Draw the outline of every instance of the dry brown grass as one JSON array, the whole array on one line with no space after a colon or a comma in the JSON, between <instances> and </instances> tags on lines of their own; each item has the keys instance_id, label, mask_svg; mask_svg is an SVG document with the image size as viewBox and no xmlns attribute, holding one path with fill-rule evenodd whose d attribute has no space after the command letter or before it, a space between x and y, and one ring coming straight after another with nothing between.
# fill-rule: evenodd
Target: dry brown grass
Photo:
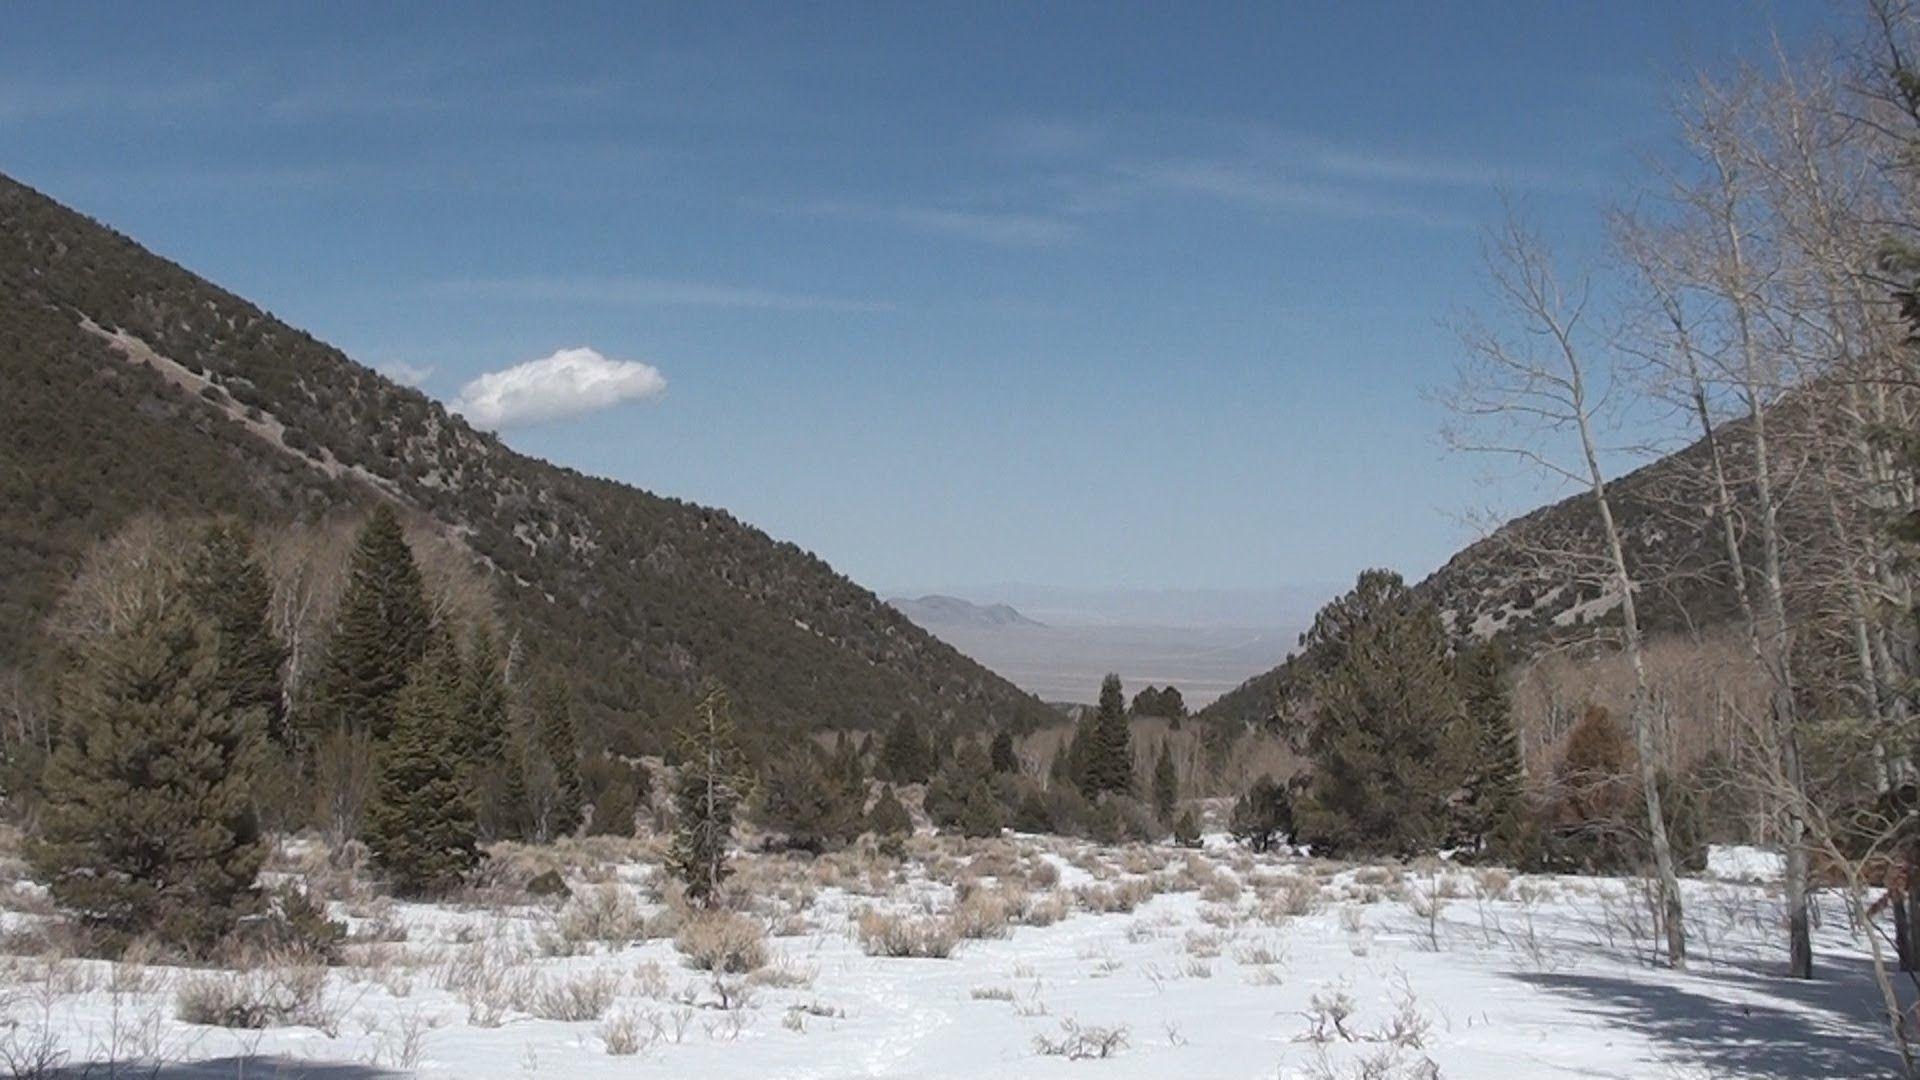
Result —
<instances>
[{"instance_id":1,"label":"dry brown grass","mask_svg":"<svg viewBox=\"0 0 1920 1080\"><path fill-rule=\"evenodd\" d=\"M961 934L951 918L939 916L908 916L868 910L861 913L856 922L856 932L863 949L868 955L898 958L946 958L951 956L961 940Z\"/></svg>"},{"instance_id":2,"label":"dry brown grass","mask_svg":"<svg viewBox=\"0 0 1920 1080\"><path fill-rule=\"evenodd\" d=\"M757 920L735 912L719 910L697 913L683 921L674 938L674 946L689 967L718 973L743 974L755 971L767 962L766 930Z\"/></svg>"}]
</instances>

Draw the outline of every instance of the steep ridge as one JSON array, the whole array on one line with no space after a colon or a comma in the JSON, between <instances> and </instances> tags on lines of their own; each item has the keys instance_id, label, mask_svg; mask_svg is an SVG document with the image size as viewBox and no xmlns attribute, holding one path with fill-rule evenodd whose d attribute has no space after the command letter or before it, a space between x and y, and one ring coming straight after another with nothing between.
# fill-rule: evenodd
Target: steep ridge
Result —
<instances>
[{"instance_id":1,"label":"steep ridge","mask_svg":"<svg viewBox=\"0 0 1920 1080\"><path fill-rule=\"evenodd\" d=\"M12 179L0 176L0 534L0 669L23 666L49 609L88 545L135 514L235 513L263 520L310 518L384 498L399 502L459 538L494 575L504 615L536 657L572 673L591 721L616 726L649 743L679 714L704 675L728 684L748 722L796 732L822 727L875 727L902 713L962 727L1044 722L1044 705L933 637L818 558L715 509L667 498L520 455L413 390L384 378L324 343Z\"/></svg>"}]
</instances>

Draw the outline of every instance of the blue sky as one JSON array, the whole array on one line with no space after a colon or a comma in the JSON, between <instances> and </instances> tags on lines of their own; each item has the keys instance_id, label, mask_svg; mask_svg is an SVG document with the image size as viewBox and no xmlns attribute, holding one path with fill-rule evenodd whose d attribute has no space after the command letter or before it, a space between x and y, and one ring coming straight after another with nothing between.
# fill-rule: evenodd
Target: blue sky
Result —
<instances>
[{"instance_id":1,"label":"blue sky","mask_svg":"<svg viewBox=\"0 0 1920 1080\"><path fill-rule=\"evenodd\" d=\"M1544 492L1442 451L1423 387L1445 382L1457 349L1441 321L1478 300L1478 230L1497 221L1496 185L1508 185L1570 253L1599 248L1599 207L1625 197L1672 133L1662 105L1675 77L1828 32L1824 4L1545 4L560 6L515 14L482 8L13 6L0 42L0 167L370 362L452 402L476 378L573 348L650 367L613 368L632 401L501 431L520 450L671 495L723 506L878 588L1013 581L1080 587L1258 588L1339 582L1371 564L1423 575L1469 537L1461 511L1526 508Z\"/></svg>"}]
</instances>

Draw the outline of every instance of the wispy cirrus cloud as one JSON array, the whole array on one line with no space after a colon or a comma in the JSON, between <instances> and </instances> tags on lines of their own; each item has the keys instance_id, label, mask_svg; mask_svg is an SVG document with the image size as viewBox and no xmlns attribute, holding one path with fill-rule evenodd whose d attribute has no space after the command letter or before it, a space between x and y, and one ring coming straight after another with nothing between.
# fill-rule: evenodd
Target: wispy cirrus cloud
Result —
<instances>
[{"instance_id":1,"label":"wispy cirrus cloud","mask_svg":"<svg viewBox=\"0 0 1920 1080\"><path fill-rule=\"evenodd\" d=\"M1292 177L1280 172L1244 163L1203 160L1177 160L1125 165L1113 170L1120 185L1106 189L1107 198L1159 194L1182 194L1272 211L1324 218L1396 220L1431 227L1450 228L1471 225L1468 218L1404 199Z\"/></svg>"},{"instance_id":2,"label":"wispy cirrus cloud","mask_svg":"<svg viewBox=\"0 0 1920 1080\"><path fill-rule=\"evenodd\" d=\"M793 312L882 312L896 309L891 302L703 282L645 277L603 276L565 276L458 279L430 283L428 290L436 295L455 298L475 298L502 301L615 305L722 308Z\"/></svg>"},{"instance_id":3,"label":"wispy cirrus cloud","mask_svg":"<svg viewBox=\"0 0 1920 1080\"><path fill-rule=\"evenodd\" d=\"M920 231L944 234L966 240L1005 246L1051 246L1071 241L1079 234L1079 226L1071 221L1051 214L931 206L827 202L808 205L805 212L815 216L871 221L892 224Z\"/></svg>"},{"instance_id":4,"label":"wispy cirrus cloud","mask_svg":"<svg viewBox=\"0 0 1920 1080\"><path fill-rule=\"evenodd\" d=\"M655 366L639 361L610 359L588 346L558 350L550 355L482 375L468 382L448 407L479 428L494 429L533 424L597 411L630 402L657 398L666 391L666 378Z\"/></svg>"}]
</instances>

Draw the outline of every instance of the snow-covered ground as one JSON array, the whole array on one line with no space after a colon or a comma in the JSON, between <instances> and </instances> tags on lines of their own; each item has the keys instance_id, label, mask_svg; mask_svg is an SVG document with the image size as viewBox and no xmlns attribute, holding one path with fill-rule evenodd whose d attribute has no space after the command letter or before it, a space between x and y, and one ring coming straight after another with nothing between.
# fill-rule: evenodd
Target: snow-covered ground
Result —
<instances>
[{"instance_id":1,"label":"snow-covered ground","mask_svg":"<svg viewBox=\"0 0 1920 1080\"><path fill-rule=\"evenodd\" d=\"M264 1058L244 1075L487 1077L1496 1077L1888 1076L1895 1069L1861 937L1851 931L1839 897L1823 896L1816 938L1820 977L1809 984L1783 979L1779 900L1763 852L1719 855L1715 874L1686 883L1693 968L1677 974L1654 964L1655 936L1639 882L1509 874L1437 863L1382 868L1249 855L1212 839L1202 854L1157 847L1103 848L1039 837L972 842L921 837L903 863L856 851L818 859L762 855L742 860L738 892L767 937L767 963L754 974L719 976L687 967L671 936L679 916L658 896L658 868L643 848L580 847L566 855L574 908L522 900L435 906L358 901L338 905L357 931L344 964L317 975L264 970L250 975L256 995L302 1001L293 1024L247 1031L178 1020L181 1001L210 991L204 973L49 958L0 960L5 1051L55 1050L69 1061ZM861 915L894 914L916 928L937 928L957 908L987 937L961 939L950 958L872 957L861 945ZM40 916L7 914L16 933ZM368 1067L305 1072L311 1062Z\"/></svg>"}]
</instances>

